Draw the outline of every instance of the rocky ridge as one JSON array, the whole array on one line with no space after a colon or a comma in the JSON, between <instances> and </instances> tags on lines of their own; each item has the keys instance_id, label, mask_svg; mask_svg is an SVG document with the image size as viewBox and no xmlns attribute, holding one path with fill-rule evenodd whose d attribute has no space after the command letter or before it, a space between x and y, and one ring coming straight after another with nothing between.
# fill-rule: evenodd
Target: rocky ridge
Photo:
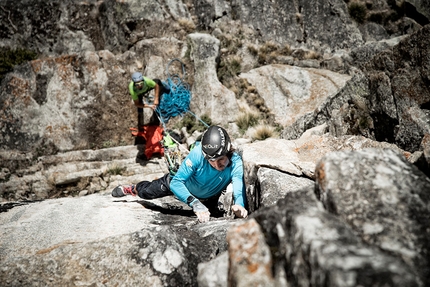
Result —
<instances>
[{"instance_id":1,"label":"rocky ridge","mask_svg":"<svg viewBox=\"0 0 430 287\"><path fill-rule=\"evenodd\" d=\"M0 99L1 149L0 195L2 199L0 221L5 232L0 237L0 277L5 286L119 286L426 286L430 284L429 257L430 186L429 95L429 10L425 1L386 1L356 2L366 8L367 17L362 23L350 15L351 3L342 1L299 2L295 1L138 1L42 1L34 6L7 0L0 8L1 48L24 47L38 52L38 59L19 65L2 79ZM117 200L109 195L116 184L156 178L166 172L163 158L155 157L146 163L139 160L139 151L128 128L134 125L135 112L124 88L132 71L140 70L150 77L166 78L165 67L174 58L180 58L187 66L185 78L192 86L193 99L191 110L200 115L205 113L228 129L244 159L250 219L212 218L208 224L198 224L190 209L173 198L146 201L131 197ZM237 113L256 108L265 122L281 127L281 138L253 141L251 128L243 135L235 123Z\"/></svg>"}]
</instances>

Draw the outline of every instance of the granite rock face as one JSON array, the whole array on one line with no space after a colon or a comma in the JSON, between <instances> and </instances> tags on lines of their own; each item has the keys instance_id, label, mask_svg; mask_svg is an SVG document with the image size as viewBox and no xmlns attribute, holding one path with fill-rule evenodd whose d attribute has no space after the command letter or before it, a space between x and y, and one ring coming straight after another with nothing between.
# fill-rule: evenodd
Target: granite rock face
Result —
<instances>
[{"instance_id":1,"label":"granite rock face","mask_svg":"<svg viewBox=\"0 0 430 287\"><path fill-rule=\"evenodd\" d=\"M404 155L392 149L371 148L357 151L340 151L327 153L319 162L316 168L316 181L314 187L306 187L289 192L273 205L261 208L252 214L247 222L230 228L227 235L229 242L229 284L240 286L252 285L252 282L264 282L265 286L423 286L429 285L428 242L428 222L430 214L430 180L414 166L407 162ZM271 179L279 183L280 175ZM290 175L284 174L285 179Z\"/></svg>"},{"instance_id":2,"label":"granite rock face","mask_svg":"<svg viewBox=\"0 0 430 287\"><path fill-rule=\"evenodd\" d=\"M163 175L162 159L153 159L143 167L136 162L134 168L127 156L135 157L135 147L105 150L111 157L106 163L120 163L119 156L124 157L124 164L129 168L127 174L114 176L94 193L86 196L41 200L19 200L1 204L0 222L2 229L0 250L2 261L0 277L6 286L43 286L51 284L64 286L100 284L111 286L118 284L150 286L227 286L231 284L247 286L257 282L266 286L309 286L347 286L388 284L392 286L426 286L428 282L428 222L430 214L430 180L410 161L411 155L392 145L371 141L363 137L351 137L333 138L329 135L309 134L296 141L277 140L267 141L276 154L276 145L284 148L284 154L277 152L276 161L266 153L267 158L255 156L263 154L261 142L245 144L238 149L244 158L250 218L237 220L230 217L212 217L208 223L200 224L190 208L173 197L145 200L130 196L119 198L111 197L110 192L116 185L152 179ZM71 166L87 166L73 161L84 160L84 154L75 152L44 159L54 168L61 162L68 161ZM63 174L63 178L71 178L92 170L70 170L69 175ZM86 156L95 160L101 156L100 151L87 151Z\"/></svg>"},{"instance_id":3,"label":"granite rock face","mask_svg":"<svg viewBox=\"0 0 430 287\"><path fill-rule=\"evenodd\" d=\"M351 80L335 95L329 98L312 112L300 117L297 121L283 131L283 137L287 139L297 138L307 129L327 122L331 134L337 136L352 134L362 135L381 142L383 141L395 144L406 151L413 152L420 150L425 136L429 134L430 120L428 109L429 102L429 77L428 36L430 29L430 25L427 25L409 37L404 38L396 45L381 52L368 60L361 71L353 76Z\"/></svg>"},{"instance_id":4,"label":"granite rock face","mask_svg":"<svg viewBox=\"0 0 430 287\"><path fill-rule=\"evenodd\" d=\"M0 6L0 47L2 52L20 48L37 52L37 57L0 74L0 281L3 286L322 286L430 286L429 239L430 204L429 39L429 8L426 1L368 1L354 8L355 1L216 0L150 1L132 0L46 1L4 0ZM149 160L141 160L142 146L128 129L136 125L137 114L126 87L134 70L165 81L171 73L181 75L192 91L191 111L227 128L244 163L249 219L234 219L230 213L201 225L190 208L171 196L150 201L132 197L114 198L109 194L116 185L156 179L167 172L165 160L157 154ZM277 127L280 137L258 141L247 138L237 123L238 115L254 110L266 123ZM149 125L154 114L147 108L144 118ZM187 145L199 135L186 135ZM173 59L179 59L185 66L171 65Z\"/></svg>"},{"instance_id":5,"label":"granite rock face","mask_svg":"<svg viewBox=\"0 0 430 287\"><path fill-rule=\"evenodd\" d=\"M430 180L414 166L407 162L403 155L397 153L390 149L364 149L354 153L350 152L335 153L323 159L316 169L317 187L316 194L328 211L338 216L347 222L362 238L366 243L377 246L383 250L398 255L418 273L422 281L427 285L430 279L429 261L428 224L430 217Z\"/></svg>"}]
</instances>

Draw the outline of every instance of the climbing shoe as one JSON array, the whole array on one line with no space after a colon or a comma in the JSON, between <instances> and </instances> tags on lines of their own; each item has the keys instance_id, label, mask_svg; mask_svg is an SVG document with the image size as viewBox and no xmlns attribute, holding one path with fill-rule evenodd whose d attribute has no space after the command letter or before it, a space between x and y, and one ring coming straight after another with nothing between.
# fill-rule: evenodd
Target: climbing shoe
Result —
<instances>
[{"instance_id":1,"label":"climbing shoe","mask_svg":"<svg viewBox=\"0 0 430 287\"><path fill-rule=\"evenodd\" d=\"M112 194L113 197L122 197L128 195L136 196L135 190L135 186L133 185L123 186L119 185L113 189Z\"/></svg>"}]
</instances>

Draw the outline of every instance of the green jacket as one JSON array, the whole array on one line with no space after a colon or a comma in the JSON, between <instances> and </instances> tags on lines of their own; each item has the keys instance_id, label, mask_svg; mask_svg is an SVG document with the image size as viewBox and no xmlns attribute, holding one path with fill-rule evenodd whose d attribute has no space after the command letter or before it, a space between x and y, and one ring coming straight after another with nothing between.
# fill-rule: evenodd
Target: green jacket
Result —
<instances>
[{"instance_id":1,"label":"green jacket","mask_svg":"<svg viewBox=\"0 0 430 287\"><path fill-rule=\"evenodd\" d=\"M142 89L139 90L135 88L134 83L132 80L129 84L129 91L131 96L133 100L138 100L139 96L139 95L144 94L152 90L156 85L156 83L151 79L144 77L144 84L142 88Z\"/></svg>"}]
</instances>

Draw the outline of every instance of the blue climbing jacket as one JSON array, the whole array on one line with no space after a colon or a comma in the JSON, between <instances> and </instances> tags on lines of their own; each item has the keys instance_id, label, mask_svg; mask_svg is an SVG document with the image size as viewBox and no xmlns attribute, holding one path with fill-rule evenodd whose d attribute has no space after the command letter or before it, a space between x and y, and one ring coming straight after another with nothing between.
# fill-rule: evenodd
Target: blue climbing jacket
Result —
<instances>
[{"instance_id":1,"label":"blue climbing jacket","mask_svg":"<svg viewBox=\"0 0 430 287\"><path fill-rule=\"evenodd\" d=\"M182 163L175 176L171 179L170 186L171 191L183 202L187 203L187 198L191 195L199 199L207 199L220 194L227 186L231 181L233 185L233 190L234 204L240 205L244 207L245 201L245 186L243 180L243 163L241 157L235 152L230 160L230 164L221 172L212 167L203 155L201 146L198 142L193 150L188 155Z\"/></svg>"}]
</instances>

